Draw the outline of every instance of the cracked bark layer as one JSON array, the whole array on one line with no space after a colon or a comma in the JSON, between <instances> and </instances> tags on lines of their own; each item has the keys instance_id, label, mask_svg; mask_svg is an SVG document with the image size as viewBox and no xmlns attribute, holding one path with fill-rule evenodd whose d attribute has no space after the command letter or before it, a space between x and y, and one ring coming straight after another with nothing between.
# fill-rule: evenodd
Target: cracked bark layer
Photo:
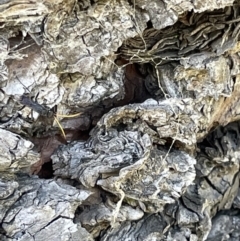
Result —
<instances>
[{"instance_id":1,"label":"cracked bark layer","mask_svg":"<svg viewBox=\"0 0 240 241\"><path fill-rule=\"evenodd\" d=\"M74 212L79 204L88 198L91 192L77 189L53 180L41 180L36 177L31 177L27 175L18 175L13 178L1 178L1 228L1 240L45 240L46 237L52 240L59 240L60 236L63 240L67 240L82 237L82 240L93 240L88 232L78 224L73 223ZM52 230L58 230L59 234L57 236Z\"/></svg>"},{"instance_id":2,"label":"cracked bark layer","mask_svg":"<svg viewBox=\"0 0 240 241\"><path fill-rule=\"evenodd\" d=\"M239 1L144 1L53 1L46 0L21 2L12 0L1 3L0 8L1 29L0 34L0 87L1 127L0 131L1 169L1 223L0 234L1 240L127 240L194 240L239 239L239 110L239 36L240 30ZM46 180L26 175L32 169L39 170L39 165L49 160L54 148L65 141L56 135L57 127L52 128L53 118L44 118L19 103L19 98L25 93L48 108L57 107L57 114L70 114L80 112L81 117L61 120L69 141L75 133L92 129L89 138L61 146L52 156L54 173Z\"/></svg>"}]
</instances>

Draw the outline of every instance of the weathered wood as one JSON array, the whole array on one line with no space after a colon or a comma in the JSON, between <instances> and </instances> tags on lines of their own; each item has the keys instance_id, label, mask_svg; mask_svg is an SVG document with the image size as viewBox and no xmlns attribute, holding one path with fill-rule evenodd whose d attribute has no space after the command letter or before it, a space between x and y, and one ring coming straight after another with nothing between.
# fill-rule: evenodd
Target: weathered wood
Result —
<instances>
[{"instance_id":1,"label":"weathered wood","mask_svg":"<svg viewBox=\"0 0 240 241\"><path fill-rule=\"evenodd\" d=\"M79 205L91 195L90 191L79 190L73 187L51 180L41 180L36 177L32 177L25 175L20 175L13 179L1 179L1 226L2 240L43 240L47 238L53 240L59 240L60 236L64 240L74 239L82 236L84 240L93 240L88 232L78 224L74 224L73 220L75 209ZM55 229L58 233L57 235L53 232Z\"/></svg>"},{"instance_id":2,"label":"weathered wood","mask_svg":"<svg viewBox=\"0 0 240 241\"><path fill-rule=\"evenodd\" d=\"M239 104L240 60L239 56L240 24L240 2L232 0L225 1L185 0L152 1L140 0L133 1L117 0L88 1L64 0L52 1L48 0L28 1L7 0L0 3L0 19L1 23L0 38L0 175L0 240L48 240L192 240L239 240L239 224L240 193L239 188L240 125ZM54 109L53 113L68 115L82 113L77 118L59 118L67 135L67 140L61 137L52 116L39 111L33 112L32 105L23 106L22 96L27 95L32 99L31 103L37 103L38 110ZM48 174L44 176L44 164L49 165ZM32 172L40 174L33 177ZM42 164L42 173L38 172Z\"/></svg>"}]
</instances>

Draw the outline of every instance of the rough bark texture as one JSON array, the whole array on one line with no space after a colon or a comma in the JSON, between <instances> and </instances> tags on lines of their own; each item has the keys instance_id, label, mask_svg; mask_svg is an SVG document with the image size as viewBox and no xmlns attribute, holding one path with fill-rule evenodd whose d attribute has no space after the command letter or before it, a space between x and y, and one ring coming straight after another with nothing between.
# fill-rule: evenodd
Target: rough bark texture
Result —
<instances>
[{"instance_id":1,"label":"rough bark texture","mask_svg":"<svg viewBox=\"0 0 240 241\"><path fill-rule=\"evenodd\" d=\"M157 240L161 241L184 240L197 241L240 240L240 191L239 187L240 141L240 1L228 0L209 1L201 0L153 0L118 1L36 0L6 0L0 2L0 110L0 239L10 241L58 241L96 240L107 241L131 240L148 241ZM62 127L62 132L58 127L58 121Z\"/></svg>"}]
</instances>

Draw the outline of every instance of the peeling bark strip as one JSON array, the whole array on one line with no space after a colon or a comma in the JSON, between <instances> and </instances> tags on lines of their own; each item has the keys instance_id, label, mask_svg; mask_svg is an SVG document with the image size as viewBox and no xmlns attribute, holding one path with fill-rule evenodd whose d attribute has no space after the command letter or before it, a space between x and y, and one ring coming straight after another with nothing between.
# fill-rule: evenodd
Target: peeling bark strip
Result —
<instances>
[{"instance_id":1,"label":"peeling bark strip","mask_svg":"<svg viewBox=\"0 0 240 241\"><path fill-rule=\"evenodd\" d=\"M204 13L186 12L184 14L180 15L178 21L176 21L169 27L158 30L154 28L150 28L145 30L142 35L126 40L121 48L121 52L125 58L129 59L133 62L151 62L159 66L174 60L189 59L189 55L193 53L210 52L212 56L216 55L217 56L221 55L234 47L237 43L239 39L240 29L240 19L237 13L239 10L239 5L235 5L232 7L228 7L214 11L214 12L209 11Z\"/></svg>"},{"instance_id":2,"label":"peeling bark strip","mask_svg":"<svg viewBox=\"0 0 240 241\"><path fill-rule=\"evenodd\" d=\"M240 22L240 1L170 0L153 1L139 0L132 1L118 0L91 1L61 0L22 1L8 0L0 2L0 109L0 221L0 241L31 241L60 240L64 241L119 240L161 241L184 240L197 241L240 240L240 220L239 216L240 200L239 180L240 136L239 98L240 68L239 44ZM58 114L83 113L80 117L61 121L69 143L64 142L58 134L56 123L52 123L52 118L42 118L41 115L55 106ZM37 98L38 107L31 118L31 104L23 108L26 98L19 104L19 97L27 94ZM38 176L31 175L31 171L38 172Z\"/></svg>"}]
</instances>

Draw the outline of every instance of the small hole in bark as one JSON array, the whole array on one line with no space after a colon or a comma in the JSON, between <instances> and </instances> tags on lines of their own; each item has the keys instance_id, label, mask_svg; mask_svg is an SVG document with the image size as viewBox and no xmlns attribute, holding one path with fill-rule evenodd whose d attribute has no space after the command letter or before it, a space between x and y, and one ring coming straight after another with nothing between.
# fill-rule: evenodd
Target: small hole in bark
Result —
<instances>
[{"instance_id":1,"label":"small hole in bark","mask_svg":"<svg viewBox=\"0 0 240 241\"><path fill-rule=\"evenodd\" d=\"M153 22L149 21L147 23L147 28L149 29L153 27L152 23Z\"/></svg>"},{"instance_id":2,"label":"small hole in bark","mask_svg":"<svg viewBox=\"0 0 240 241\"><path fill-rule=\"evenodd\" d=\"M40 178L49 179L53 177L53 172L52 161L48 162L47 162L43 164L41 169L39 173L38 174L38 175Z\"/></svg>"}]
</instances>

